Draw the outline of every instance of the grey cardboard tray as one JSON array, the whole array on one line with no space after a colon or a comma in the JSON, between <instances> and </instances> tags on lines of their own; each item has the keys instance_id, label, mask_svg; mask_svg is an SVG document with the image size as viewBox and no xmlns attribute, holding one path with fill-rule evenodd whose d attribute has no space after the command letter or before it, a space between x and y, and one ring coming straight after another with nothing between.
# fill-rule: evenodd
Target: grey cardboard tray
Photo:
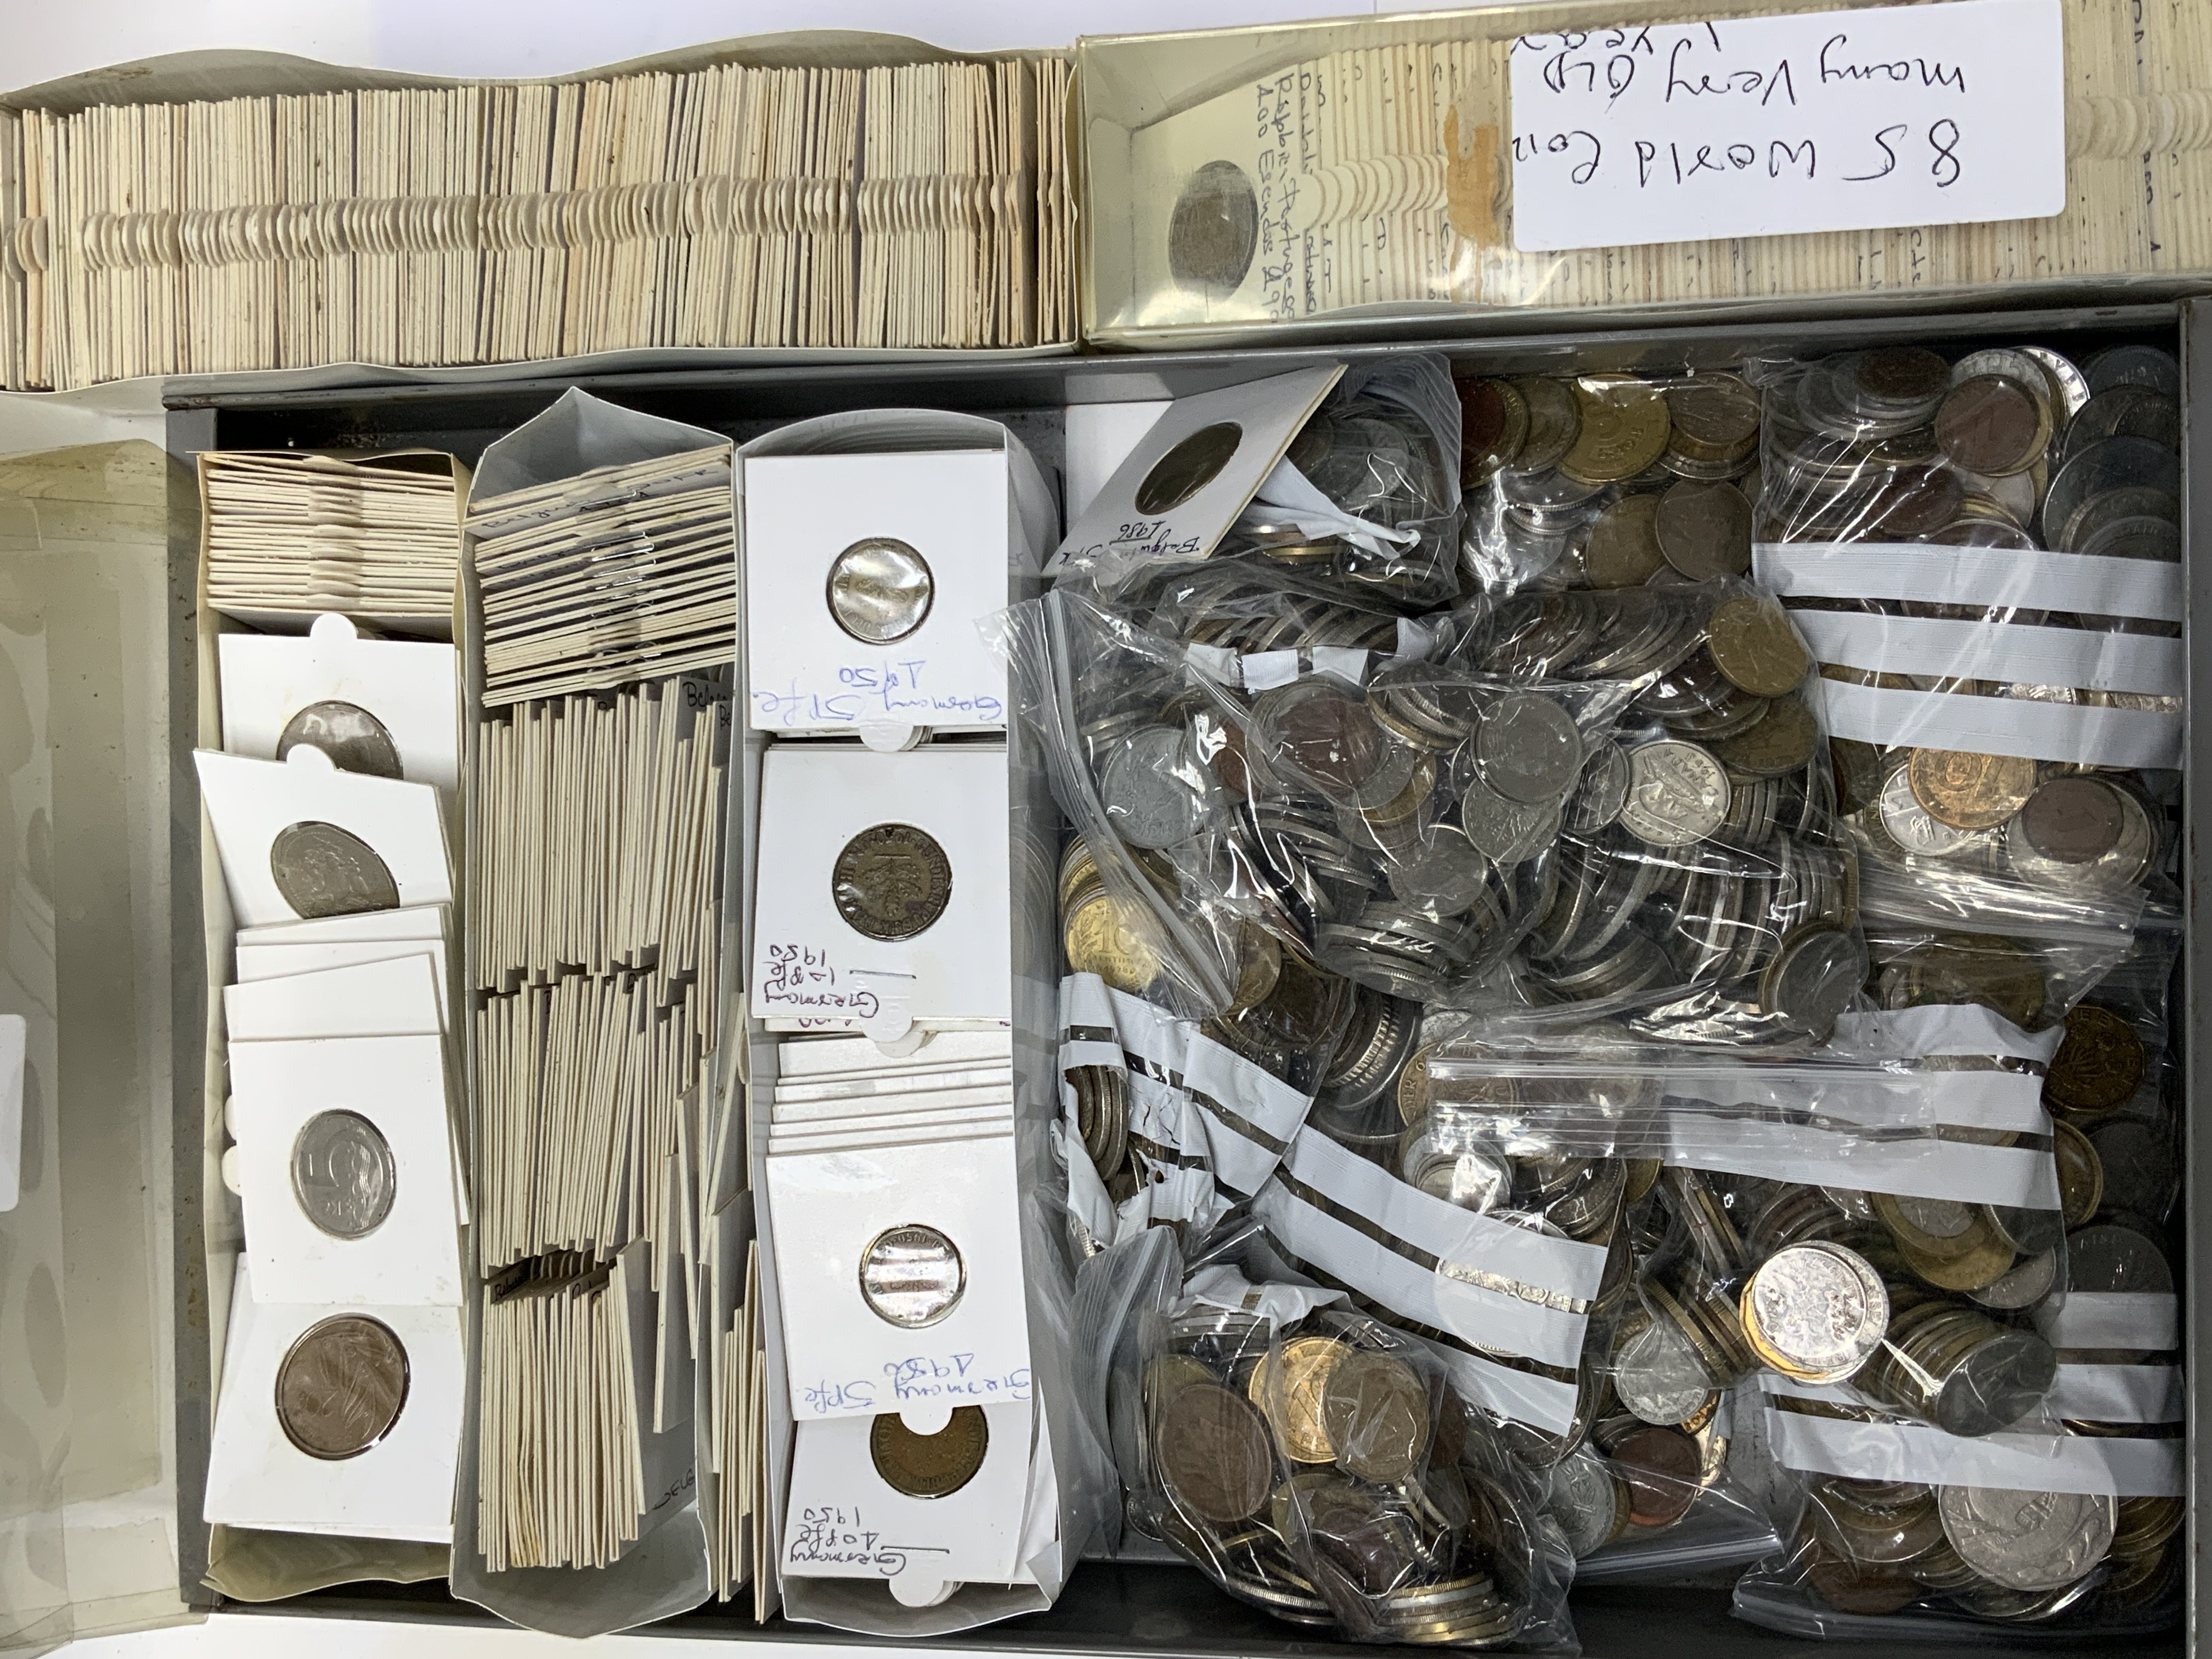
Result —
<instances>
[{"instance_id":1,"label":"grey cardboard tray","mask_svg":"<svg viewBox=\"0 0 2212 1659\"><path fill-rule=\"evenodd\" d=\"M170 448L180 453L207 447L443 448L471 464L487 444L543 409L573 384L632 407L727 433L740 443L782 422L842 410L905 404L970 411L1006 422L1048 467L1063 462L1062 410L1070 404L1134 401L1180 395L1338 356L1357 359L1431 349L1484 374L1721 366L1762 354L1826 349L1899 340L1984 344L2015 337L2087 349L2120 338L2146 340L2180 349L2187 380L2184 441L2191 617L2212 599L2212 300L2143 302L2131 295L2113 304L1904 317L1892 311L1696 326L1566 330L1504 337L1010 362L887 362L642 372L576 380L517 378L495 386L400 385L321 389L276 388L244 380L175 388L169 401ZM1123 1561L1085 1563L1051 1611L921 1645L984 1651L1271 1655L1352 1650L1300 1633L1235 1601L1182 1566ZM1587 1653L1626 1656L1690 1647L1728 1656L1808 1650L1731 1620L1723 1589L1621 1587L1577 1593L1575 1616ZM467 1622L484 1618L435 1583L343 1585L266 1606L272 1610L355 1618ZM2196 893L2212 871L2212 842L2199 846L2193 830L2212 807L2211 738L2191 724L2184 875L2192 909L2187 970L2192 981L2212 942L2194 927ZM651 1628L675 1635L850 1643L842 1633L777 1620L763 1629L736 1603L707 1607ZM203 1537L190 1451L204 1444L204 1398L179 1385L178 1404L179 1552L190 1565ZM2192 1650L2203 1568L2193 1547L2210 1479L2195 1455L2192 1387L2190 1618L2185 1631L2154 1640L2098 1644L2107 1652ZM2212 1037L2212 1002L2191 996L2180 1021L2191 1102L2199 1096L2194 1057ZM178 1295L176 1343L180 1380L206 1343L205 1301ZM2193 1276L2185 1291L2190 1374L2196 1378L2208 1288ZM196 1130L202 1119L198 1064L178 1065L178 1121ZM2212 1140L2185 1115L2190 1192L2212 1170ZM198 891L187 879L176 885L176 927L185 939L198 933ZM179 1204L175 1258L198 1261L198 1214ZM2033 1632L1990 1629L1983 1652L2044 1649ZM2212 658L2191 661L2191 703L2212 708ZM1875 1645L1884 1655L1955 1653L1951 1644L1918 1640ZM2203 1224L2193 1202L2186 1219L2186 1257L2199 1259ZM179 1006L197 1006L204 988L180 987ZM173 741L192 728L186 717L172 721Z\"/></svg>"}]
</instances>

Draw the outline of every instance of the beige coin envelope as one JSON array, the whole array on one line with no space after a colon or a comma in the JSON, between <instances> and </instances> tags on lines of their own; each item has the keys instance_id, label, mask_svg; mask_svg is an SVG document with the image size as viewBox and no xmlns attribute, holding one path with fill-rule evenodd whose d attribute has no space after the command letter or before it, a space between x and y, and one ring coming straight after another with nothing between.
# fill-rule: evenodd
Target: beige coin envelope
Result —
<instances>
[{"instance_id":1,"label":"beige coin envelope","mask_svg":"<svg viewBox=\"0 0 2212 1659\"><path fill-rule=\"evenodd\" d=\"M963 1485L939 1497L916 1496L892 1484L873 1448L878 1420L869 1417L818 1419L795 1425L789 1494L785 1511L781 1570L788 1576L879 1579L906 1605L927 1606L948 1583L1006 1583L1016 1576L1027 1511L1036 1413L1027 1401L980 1407L984 1441L980 1461ZM940 1431L967 1437L972 1419Z\"/></svg>"},{"instance_id":2,"label":"beige coin envelope","mask_svg":"<svg viewBox=\"0 0 2212 1659\"><path fill-rule=\"evenodd\" d=\"M459 1308L262 1302L252 1293L250 1263L240 1258L209 1458L204 1520L247 1528L439 1543L451 1542L454 1478L465 1398L462 1312ZM398 1413L381 1437L355 1455L334 1458L309 1455L289 1438L276 1407L276 1389L286 1358L300 1339L325 1320L347 1316L366 1316L390 1332L405 1354L405 1389Z\"/></svg>"},{"instance_id":3,"label":"beige coin envelope","mask_svg":"<svg viewBox=\"0 0 2212 1659\"><path fill-rule=\"evenodd\" d=\"M295 826L314 825L319 846L342 837L352 870L362 866L361 848L380 866L399 907L447 903L453 898L452 878L436 788L424 784L337 771L319 750L301 746L282 763L199 750L195 755L203 797L213 828L236 921L250 927L298 919L301 915L280 888L271 865L282 836ZM350 910L396 907L362 902L365 890L349 889L336 901Z\"/></svg>"},{"instance_id":4,"label":"beige coin envelope","mask_svg":"<svg viewBox=\"0 0 2212 1659\"><path fill-rule=\"evenodd\" d=\"M1176 399L1145 432L1068 529L1048 568L1056 571L1069 563L1094 565L1102 586L1112 592L1150 563L1202 559L1209 555L1268 475L1289 444L1343 373L1343 365L1333 363Z\"/></svg>"},{"instance_id":5,"label":"beige coin envelope","mask_svg":"<svg viewBox=\"0 0 2212 1659\"><path fill-rule=\"evenodd\" d=\"M1006 669L976 625L1008 605L1010 558L1033 567L1035 550L1013 545L1022 518L1010 497L1009 453L1001 450L750 457L744 462L744 636L753 729L789 732L922 727L953 732L1004 729L1006 714Z\"/></svg>"},{"instance_id":6,"label":"beige coin envelope","mask_svg":"<svg viewBox=\"0 0 2212 1659\"><path fill-rule=\"evenodd\" d=\"M277 1302L361 1302L395 1305L460 1306L464 1291L443 1040L428 1036L242 1042L230 1049L229 1121L238 1145L246 1249L258 1300ZM308 1133L325 1113L348 1113L367 1122L373 1137L353 1127L334 1149L318 1152ZM318 1224L319 1212L341 1222L342 1232ZM309 1188L326 1195L310 1208Z\"/></svg>"},{"instance_id":7,"label":"beige coin envelope","mask_svg":"<svg viewBox=\"0 0 2212 1659\"><path fill-rule=\"evenodd\" d=\"M224 988L225 1024L229 1042L356 1036L443 1035L441 957L426 953Z\"/></svg>"},{"instance_id":8,"label":"beige coin envelope","mask_svg":"<svg viewBox=\"0 0 2212 1659\"><path fill-rule=\"evenodd\" d=\"M970 1130L951 1140L769 1156L764 1162L773 1223L791 1412L798 1419L996 1403L1030 1397L1030 1354L1012 1134L1004 1132L981 1138ZM898 1264L915 1249L929 1254L928 1283ZM862 1282L865 1265L876 1291L872 1304Z\"/></svg>"},{"instance_id":9,"label":"beige coin envelope","mask_svg":"<svg viewBox=\"0 0 2212 1659\"><path fill-rule=\"evenodd\" d=\"M405 781L431 784L452 795L459 783L459 691L455 647L443 643L360 638L349 619L328 612L316 617L307 636L233 633L218 636L224 751L253 758L275 761L288 727L302 711L321 703L343 704L372 718L387 737Z\"/></svg>"},{"instance_id":10,"label":"beige coin envelope","mask_svg":"<svg viewBox=\"0 0 2212 1659\"><path fill-rule=\"evenodd\" d=\"M450 925L450 907L435 904L350 914L313 920L304 919L238 929L236 938L239 946L283 946L371 942L416 941L434 944L446 940Z\"/></svg>"},{"instance_id":11,"label":"beige coin envelope","mask_svg":"<svg viewBox=\"0 0 2212 1659\"><path fill-rule=\"evenodd\" d=\"M763 759L750 1006L757 1017L787 1016L857 1028L894 1011L917 1024L940 1018L1009 1020L1012 994L1006 757L1001 746L932 744L905 754L880 754L845 745L773 746ZM878 939L855 927L841 910L837 886L841 859L848 864L849 885L882 883L882 899L925 901L929 872L902 859L892 867L867 856L864 835L886 826L924 835L941 855L951 881L939 915L908 938Z\"/></svg>"}]
</instances>

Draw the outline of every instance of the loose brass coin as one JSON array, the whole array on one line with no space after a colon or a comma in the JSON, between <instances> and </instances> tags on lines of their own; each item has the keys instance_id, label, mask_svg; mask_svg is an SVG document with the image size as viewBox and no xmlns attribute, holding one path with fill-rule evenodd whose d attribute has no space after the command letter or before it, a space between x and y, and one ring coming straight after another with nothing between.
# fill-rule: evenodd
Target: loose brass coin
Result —
<instances>
[{"instance_id":1,"label":"loose brass coin","mask_svg":"<svg viewBox=\"0 0 2212 1659\"><path fill-rule=\"evenodd\" d=\"M1165 514L1189 501L1215 478L1237 453L1243 437L1243 428L1235 422L1218 422L1193 433L1178 442L1156 462L1133 495L1137 509L1149 517Z\"/></svg>"},{"instance_id":2,"label":"loose brass coin","mask_svg":"<svg viewBox=\"0 0 2212 1659\"><path fill-rule=\"evenodd\" d=\"M939 843L924 830L901 823L874 825L853 837L841 851L832 869L832 895L841 916L857 931L873 939L890 941L914 938L932 927L945 911L952 887L951 865Z\"/></svg>"},{"instance_id":3,"label":"loose brass coin","mask_svg":"<svg viewBox=\"0 0 2212 1659\"><path fill-rule=\"evenodd\" d=\"M1756 696L1780 699L1798 689L1810 665L1810 659L1781 607L1768 599L1746 594L1717 606L1707 625L1707 648L1715 665L1731 684Z\"/></svg>"},{"instance_id":4,"label":"loose brass coin","mask_svg":"<svg viewBox=\"0 0 2212 1659\"><path fill-rule=\"evenodd\" d=\"M1429 1441L1431 1399L1422 1377L1402 1360L1387 1354L1355 1351L1340 1358L1328 1373L1322 1400L1322 1423L1340 1467L1361 1479L1387 1483L1402 1479L1417 1465Z\"/></svg>"},{"instance_id":5,"label":"loose brass coin","mask_svg":"<svg viewBox=\"0 0 2212 1659\"><path fill-rule=\"evenodd\" d=\"M1133 994L1141 992L1157 978L1162 966L1159 954L1151 941L1150 918L1102 889L1092 892L1068 913L1064 929L1067 960L1071 972L1096 974L1110 987Z\"/></svg>"},{"instance_id":6,"label":"loose brass coin","mask_svg":"<svg viewBox=\"0 0 2212 1659\"><path fill-rule=\"evenodd\" d=\"M872 1420L869 1454L878 1473L893 1490L914 1498L935 1498L951 1495L963 1487L982 1467L988 1451L988 1419L981 1407L956 1407L946 1427L933 1435L921 1435L909 1429L897 1413L879 1414Z\"/></svg>"},{"instance_id":7,"label":"loose brass coin","mask_svg":"<svg viewBox=\"0 0 2212 1659\"><path fill-rule=\"evenodd\" d=\"M1220 1524L1239 1522L1258 1512L1269 1498L1274 1462L1265 1421L1247 1400L1213 1382L1194 1382L1176 1390L1156 1407L1153 1442L1163 1484L1179 1505L1203 1519Z\"/></svg>"},{"instance_id":8,"label":"loose brass coin","mask_svg":"<svg viewBox=\"0 0 2212 1659\"><path fill-rule=\"evenodd\" d=\"M2107 1007L2084 1002L2069 1012L2064 1020L2065 1037L2047 1068L2043 1093L2045 1103L2052 1109L2085 1115L2112 1111L2132 1098L2142 1080L2147 1059L2142 1040L2125 1017Z\"/></svg>"},{"instance_id":9,"label":"loose brass coin","mask_svg":"<svg viewBox=\"0 0 2212 1659\"><path fill-rule=\"evenodd\" d=\"M1583 574L1591 587L1621 588L1641 586L1666 563L1654 524L1661 496L1655 492L1626 495L1606 508L1592 526L1583 556Z\"/></svg>"},{"instance_id":10,"label":"loose brass coin","mask_svg":"<svg viewBox=\"0 0 2212 1659\"><path fill-rule=\"evenodd\" d=\"M2103 1176L2101 1160L2086 1135L2069 1123L2055 1121L2053 1146L2063 1221L2069 1229L2084 1225L2094 1218L2103 1198Z\"/></svg>"},{"instance_id":11,"label":"loose brass coin","mask_svg":"<svg viewBox=\"0 0 2212 1659\"><path fill-rule=\"evenodd\" d=\"M269 854L270 874L280 894L299 917L314 919L397 908L400 899L395 879L382 858L364 840L339 826L319 821L301 821L285 827L272 840Z\"/></svg>"},{"instance_id":12,"label":"loose brass coin","mask_svg":"<svg viewBox=\"0 0 2212 1659\"><path fill-rule=\"evenodd\" d=\"M1313 1464L1331 1462L1336 1455L1322 1418L1322 1403L1328 1381L1338 1364L1352 1351L1346 1345L1329 1337L1310 1336L1292 1340L1278 1352L1271 1350L1254 1370L1246 1391L1267 1418L1285 1455L1297 1462Z\"/></svg>"},{"instance_id":13,"label":"loose brass coin","mask_svg":"<svg viewBox=\"0 0 2212 1659\"><path fill-rule=\"evenodd\" d=\"M402 762L388 729L374 714L349 702L326 700L310 703L293 715L280 735L276 758L284 761L295 747L304 744L323 751L337 770L394 779L403 777Z\"/></svg>"},{"instance_id":14,"label":"loose brass coin","mask_svg":"<svg viewBox=\"0 0 2212 1659\"><path fill-rule=\"evenodd\" d=\"M2026 804L2036 784L2036 763L2030 758L1917 748L1912 750L1908 764L1908 781L1914 798L1932 817L1957 830L1973 830L1993 829L2012 817Z\"/></svg>"},{"instance_id":15,"label":"loose brass coin","mask_svg":"<svg viewBox=\"0 0 2212 1659\"><path fill-rule=\"evenodd\" d=\"M409 1392L410 1370L404 1345L381 1321L352 1313L324 1319L295 1340L280 1365L274 1389L275 1415L289 1443L306 1455L323 1461L342 1461L360 1455L387 1437L404 1409Z\"/></svg>"},{"instance_id":16,"label":"loose brass coin","mask_svg":"<svg viewBox=\"0 0 2212 1659\"><path fill-rule=\"evenodd\" d=\"M1652 386L1626 375L1590 375L1579 377L1571 386L1581 428L1571 447L1558 463L1560 471L1585 485L1615 483L1636 477L1656 463L1665 451L1671 425L1665 401Z\"/></svg>"}]
</instances>

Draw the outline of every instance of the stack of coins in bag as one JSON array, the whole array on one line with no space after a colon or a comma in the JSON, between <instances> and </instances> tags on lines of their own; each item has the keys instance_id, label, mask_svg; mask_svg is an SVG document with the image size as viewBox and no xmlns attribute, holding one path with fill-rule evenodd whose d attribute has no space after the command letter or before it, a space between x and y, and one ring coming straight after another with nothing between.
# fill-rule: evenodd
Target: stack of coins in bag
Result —
<instances>
[{"instance_id":1,"label":"stack of coins in bag","mask_svg":"<svg viewBox=\"0 0 2212 1659\"><path fill-rule=\"evenodd\" d=\"M2179 368L2170 354L2146 346L2116 347L2079 363L2046 346L1978 349L1953 361L1918 346L1851 352L1802 365L1769 390L1760 530L1829 679L1843 689L1830 699L1840 806L1882 857L2001 874L2062 896L2124 892L2161 867L2169 846L2166 772L2179 764ZM1824 577L1819 556L1862 548L1907 556ZM2122 651L2100 643L2112 634L2141 637ZM2081 565L2051 564L2048 554L2078 556Z\"/></svg>"},{"instance_id":2,"label":"stack of coins in bag","mask_svg":"<svg viewBox=\"0 0 2212 1659\"><path fill-rule=\"evenodd\" d=\"M1470 379L1456 382L1462 409L1462 484L1472 501L1461 548L1463 568L1487 590L1579 587L1621 591L1658 580L1695 580L1747 574L1750 569L1760 416L1759 394L1739 376L1721 374L1656 380L1612 373L1564 378Z\"/></svg>"},{"instance_id":3,"label":"stack of coins in bag","mask_svg":"<svg viewBox=\"0 0 2212 1659\"><path fill-rule=\"evenodd\" d=\"M1837 830L1826 750L1803 691L1810 659L1780 605L1737 582L1522 594L1498 605L1478 659L1491 672L1581 682L1622 681L1635 690L1615 736L1596 744L1565 811L1554 900L1522 945L1522 982L1534 999L1564 1003L1634 996L1664 1004L1694 987L1787 1036L1824 1037L1864 980L1864 952L1856 937L1856 854Z\"/></svg>"},{"instance_id":4,"label":"stack of coins in bag","mask_svg":"<svg viewBox=\"0 0 2212 1659\"><path fill-rule=\"evenodd\" d=\"M1513 1641L1528 1620L1531 1542L1517 1502L1473 1446L1466 1410L1420 1347L1373 1320L1324 1309L1281 1333L1248 1313L1203 1308L1170 1322L1160 1347L1146 1359L1142 1390L1150 1480L1142 1519L1234 1593L1291 1622L1337 1626L1366 1639L1489 1648Z\"/></svg>"}]
</instances>

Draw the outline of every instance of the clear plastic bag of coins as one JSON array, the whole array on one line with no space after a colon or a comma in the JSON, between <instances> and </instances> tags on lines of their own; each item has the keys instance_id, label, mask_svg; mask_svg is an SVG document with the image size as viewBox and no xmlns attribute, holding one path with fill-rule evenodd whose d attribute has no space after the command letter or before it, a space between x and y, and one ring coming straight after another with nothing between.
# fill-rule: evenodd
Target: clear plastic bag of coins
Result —
<instances>
[{"instance_id":1,"label":"clear plastic bag of coins","mask_svg":"<svg viewBox=\"0 0 2212 1659\"><path fill-rule=\"evenodd\" d=\"M1565 1564L1549 1558L1538 1540L1535 1488L1485 1419L1468 1411L1448 1382L1442 1365L1422 1343L1373 1319L1325 1308L1277 1337L1255 1379L1254 1394L1274 1434L1282 1476L1272 1498L1270 1520L1346 1636L1357 1640L1462 1646L1557 1646L1565 1638Z\"/></svg>"},{"instance_id":2,"label":"clear plastic bag of coins","mask_svg":"<svg viewBox=\"0 0 2212 1659\"><path fill-rule=\"evenodd\" d=\"M1262 678L1280 653L1330 649L1410 659L1448 646L1450 635L1433 623L1401 627L1406 612L1375 593L1346 590L1295 563L1272 560L1259 550L1232 555L1218 553L1201 564L1153 568L1141 584L1122 590L1109 604L1152 634L1238 660L1252 658L1255 678Z\"/></svg>"},{"instance_id":3,"label":"clear plastic bag of coins","mask_svg":"<svg viewBox=\"0 0 2212 1659\"><path fill-rule=\"evenodd\" d=\"M1459 523L1463 422L1445 359L1418 355L1350 368L1298 434L1224 539L1219 551L1288 567L1334 592L1372 597L1411 612L1447 605L1459 593L1455 540Z\"/></svg>"},{"instance_id":4,"label":"clear plastic bag of coins","mask_svg":"<svg viewBox=\"0 0 2212 1659\"><path fill-rule=\"evenodd\" d=\"M1527 590L1618 592L1662 580L1699 580L1750 571L1761 393L1741 375L1722 373L1662 377L1591 373L1569 377L1474 378L1458 384L1464 416L1462 485L1472 492L1460 547L1462 569L1484 591L1501 598Z\"/></svg>"},{"instance_id":5,"label":"clear plastic bag of coins","mask_svg":"<svg viewBox=\"0 0 2212 1659\"><path fill-rule=\"evenodd\" d=\"M1820 665L1831 736L1853 744L1880 797L1869 805L1885 854L1989 868L2058 894L2107 894L2154 878L2164 861L2170 774L2179 765L2184 683L2179 652L2179 468L2172 430L2154 410L2162 394L2133 386L2086 396L2083 374L2058 352L2037 345L1978 349L1951 362L1916 346L1850 353L1785 370L1769 385L1758 566L1759 579L1787 596ZM2100 665L2114 655L2130 664L2116 675Z\"/></svg>"}]
</instances>

